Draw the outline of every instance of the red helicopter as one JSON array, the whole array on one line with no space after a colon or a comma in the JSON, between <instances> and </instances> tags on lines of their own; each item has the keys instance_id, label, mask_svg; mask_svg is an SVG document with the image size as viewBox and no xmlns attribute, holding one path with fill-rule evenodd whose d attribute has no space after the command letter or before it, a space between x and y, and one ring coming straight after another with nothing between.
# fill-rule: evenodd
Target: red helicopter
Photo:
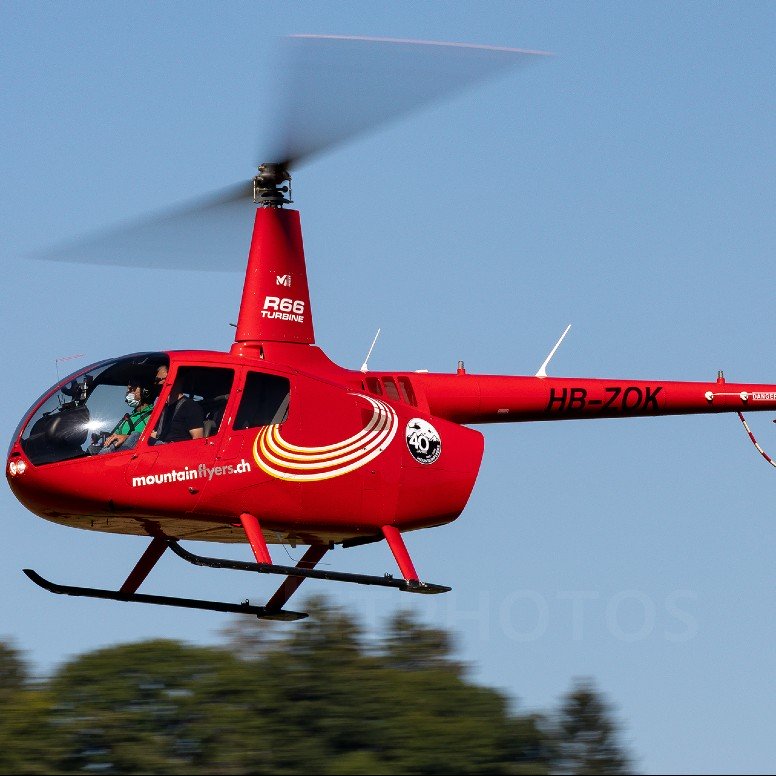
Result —
<instances>
[{"instance_id":1,"label":"red helicopter","mask_svg":"<svg viewBox=\"0 0 776 776\"><path fill-rule=\"evenodd\" d=\"M547 377L546 367L560 341L535 376L468 375L461 361L454 373L354 370L337 366L316 346L299 213L290 208L290 168L310 154L460 86L468 85L508 65L540 55L536 52L426 42L299 36L305 51L346 47L348 69L354 68L351 45L418 55L422 60L456 61L451 79L428 80L428 90L409 90L403 103L382 103L367 117L356 111L346 131L314 128L314 142L305 144L289 138L301 123L297 115L284 130L286 142L250 183L218 197L219 204L250 196L257 207L234 342L228 352L196 351L143 352L101 361L75 372L44 393L22 418L12 438L5 472L15 496L34 514L61 525L112 533L148 536L151 542L118 591L59 585L25 568L31 580L53 593L255 615L259 618L293 620L307 615L283 608L305 578L391 587L407 592L436 594L451 588L421 581L407 550L403 533L447 524L462 514L475 483L484 450L484 435L468 426L477 424L775 410L776 384L727 384L721 372L714 383ZM285 577L264 606L142 594L137 590L167 548L189 563ZM347 548L385 540L398 564L400 577L346 573L315 568L327 551L338 545ZM199 556L180 546L180 540L250 543L255 563ZM268 549L271 544L308 545L297 566L275 565ZM329 72L308 58L297 71L303 80L314 70Z\"/></svg>"}]
</instances>

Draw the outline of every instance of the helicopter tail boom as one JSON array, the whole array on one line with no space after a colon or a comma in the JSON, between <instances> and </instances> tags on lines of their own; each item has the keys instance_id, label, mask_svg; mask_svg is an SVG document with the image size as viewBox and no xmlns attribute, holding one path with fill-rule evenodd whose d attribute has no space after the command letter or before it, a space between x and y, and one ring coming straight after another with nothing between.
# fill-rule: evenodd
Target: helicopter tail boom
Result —
<instances>
[{"instance_id":1,"label":"helicopter tail boom","mask_svg":"<svg viewBox=\"0 0 776 776\"><path fill-rule=\"evenodd\" d=\"M727 383L721 375L716 382L691 382L577 378L550 378L518 376L474 375L459 372L451 375L437 374L413 375L414 380L423 390L432 415L463 424L627 417L776 410L776 385Z\"/></svg>"}]
</instances>

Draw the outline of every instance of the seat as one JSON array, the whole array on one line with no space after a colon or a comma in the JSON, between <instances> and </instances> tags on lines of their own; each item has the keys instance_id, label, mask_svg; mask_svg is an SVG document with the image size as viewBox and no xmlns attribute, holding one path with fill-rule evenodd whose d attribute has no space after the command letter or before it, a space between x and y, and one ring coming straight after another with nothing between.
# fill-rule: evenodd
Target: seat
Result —
<instances>
[{"instance_id":1,"label":"seat","mask_svg":"<svg viewBox=\"0 0 776 776\"><path fill-rule=\"evenodd\" d=\"M218 432L228 399L229 394L223 394L212 398L203 403L203 409L205 413L205 418L203 423L204 435L206 437L212 436Z\"/></svg>"},{"instance_id":2,"label":"seat","mask_svg":"<svg viewBox=\"0 0 776 776\"><path fill-rule=\"evenodd\" d=\"M287 417L290 397L290 393L287 393L281 402L273 416L270 424L279 424L285 421Z\"/></svg>"}]
</instances>

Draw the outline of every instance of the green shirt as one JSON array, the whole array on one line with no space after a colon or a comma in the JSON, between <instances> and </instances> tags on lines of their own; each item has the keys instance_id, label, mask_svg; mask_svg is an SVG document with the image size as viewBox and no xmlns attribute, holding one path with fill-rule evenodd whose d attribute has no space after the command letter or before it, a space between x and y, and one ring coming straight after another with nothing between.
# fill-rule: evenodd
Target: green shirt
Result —
<instances>
[{"instance_id":1,"label":"green shirt","mask_svg":"<svg viewBox=\"0 0 776 776\"><path fill-rule=\"evenodd\" d=\"M142 409L137 409L128 417L123 419L116 428L114 433L122 435L128 435L134 432L138 433L142 432L146 425L153 408L152 406L148 406Z\"/></svg>"}]
</instances>

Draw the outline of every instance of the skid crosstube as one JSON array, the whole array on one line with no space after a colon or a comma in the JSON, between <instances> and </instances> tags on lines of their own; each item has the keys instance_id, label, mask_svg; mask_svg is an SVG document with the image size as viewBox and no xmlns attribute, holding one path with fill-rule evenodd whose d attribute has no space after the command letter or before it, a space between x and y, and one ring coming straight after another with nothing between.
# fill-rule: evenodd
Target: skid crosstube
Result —
<instances>
[{"instance_id":1,"label":"skid crosstube","mask_svg":"<svg viewBox=\"0 0 776 776\"><path fill-rule=\"evenodd\" d=\"M396 588L402 591L424 594L436 594L450 591L451 587L411 580L397 579L390 575L380 576L310 569L263 563L257 563L214 558L197 555L183 549L176 540L168 540L168 546L178 556L192 564L206 567L248 571L259 573L283 575L289 577L298 577L338 581L364 585L371 585Z\"/></svg>"},{"instance_id":2,"label":"skid crosstube","mask_svg":"<svg viewBox=\"0 0 776 776\"><path fill-rule=\"evenodd\" d=\"M273 612L265 607L251 605L247 603L237 604L222 602L132 593L123 593L116 591L56 584L44 578L31 569L23 569L24 573L36 584L52 593L128 602L164 605L185 608L206 610L230 613L251 614L261 619L268 619L289 621L302 619L309 616L305 613L282 610Z\"/></svg>"}]
</instances>

